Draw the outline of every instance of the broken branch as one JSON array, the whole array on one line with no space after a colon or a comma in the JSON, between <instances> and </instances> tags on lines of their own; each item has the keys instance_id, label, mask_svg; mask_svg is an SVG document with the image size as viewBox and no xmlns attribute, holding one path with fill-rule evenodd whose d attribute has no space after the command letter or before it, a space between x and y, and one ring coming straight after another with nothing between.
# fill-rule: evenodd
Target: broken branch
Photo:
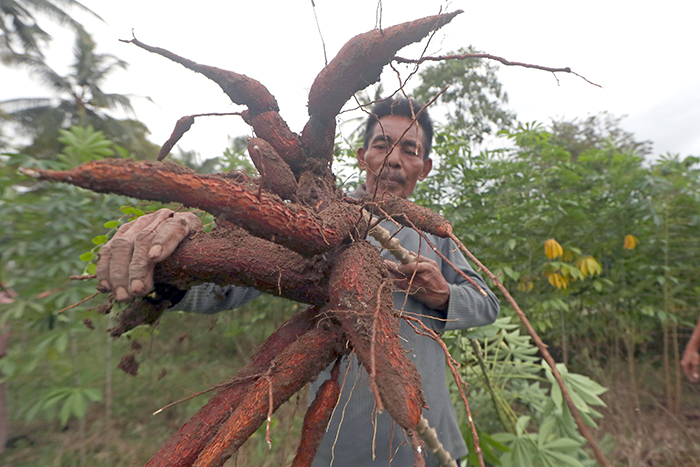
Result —
<instances>
[{"instance_id":1,"label":"broken branch","mask_svg":"<svg viewBox=\"0 0 700 467\"><path fill-rule=\"evenodd\" d=\"M437 56L425 56L418 59L409 59L401 57L393 57L399 63L416 64L420 64L426 61L462 60L470 58L483 58L495 60L507 66L515 66L535 69L555 73L560 72L572 74L582 79L592 85L598 87L603 87L590 81L581 75L572 71L570 67L554 68L520 62L513 62L501 57L485 53L466 53L468 54Z\"/></svg>"}]
</instances>

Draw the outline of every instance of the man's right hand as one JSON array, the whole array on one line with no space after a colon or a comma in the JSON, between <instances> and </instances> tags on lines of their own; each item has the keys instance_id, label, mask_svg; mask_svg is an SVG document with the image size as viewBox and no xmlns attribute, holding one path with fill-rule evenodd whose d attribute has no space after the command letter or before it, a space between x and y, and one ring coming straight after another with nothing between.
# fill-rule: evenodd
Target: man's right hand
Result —
<instances>
[{"instance_id":1,"label":"man's right hand","mask_svg":"<svg viewBox=\"0 0 700 467\"><path fill-rule=\"evenodd\" d=\"M105 292L113 292L117 301L125 301L137 296L144 296L153 290L153 273L155 264L166 260L184 239L200 230L202 225L198 217L190 212L177 213L168 209L162 209L157 212L145 215L122 226L110 241L105 244L100 251L96 268L96 274L98 281L98 290Z\"/></svg>"}]
</instances>

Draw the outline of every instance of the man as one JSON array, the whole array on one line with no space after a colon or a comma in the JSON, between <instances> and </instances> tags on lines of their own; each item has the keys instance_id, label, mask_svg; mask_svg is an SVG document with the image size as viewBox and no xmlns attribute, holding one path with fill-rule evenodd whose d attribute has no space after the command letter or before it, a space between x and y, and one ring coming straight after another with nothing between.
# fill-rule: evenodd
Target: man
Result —
<instances>
[{"instance_id":1,"label":"man","mask_svg":"<svg viewBox=\"0 0 700 467\"><path fill-rule=\"evenodd\" d=\"M499 313L498 301L480 277L472 269L451 240L428 236L433 245L459 269L474 280L487 294L486 298L434 252L415 230L405 228L400 230L389 220L381 224L395 235L403 247L418 254L418 262L406 265L397 264L386 250L381 251L400 291L394 292L394 304L397 309L419 319L436 332L480 326L492 323ZM418 182L424 180L432 169L430 154L433 129L428 113L416 102L400 98L379 103L373 109L366 126L363 146L357 152L360 168L366 172L366 180L352 196L359 199L366 194L380 196L387 194L408 198ZM369 377L355 357L341 367L343 391L313 465L356 466L412 465L414 453L405 435L388 413L376 414L373 395L369 388ZM96 269L101 289L114 291L118 301L145 294L152 290L152 265L165 259L183 238L200 228L196 215L160 211L125 225L103 249ZM459 429L445 379L445 358L441 347L429 337L418 334L402 319L400 337L407 354L419 371L426 400L430 408L424 414L448 452L457 460L466 455L467 449ZM257 290L238 287L219 288L213 285L205 285L191 290L173 309L203 313L212 313L238 306L260 294ZM312 384L311 396L330 375L330 367ZM437 466L437 459L426 453L426 465Z\"/></svg>"}]
</instances>

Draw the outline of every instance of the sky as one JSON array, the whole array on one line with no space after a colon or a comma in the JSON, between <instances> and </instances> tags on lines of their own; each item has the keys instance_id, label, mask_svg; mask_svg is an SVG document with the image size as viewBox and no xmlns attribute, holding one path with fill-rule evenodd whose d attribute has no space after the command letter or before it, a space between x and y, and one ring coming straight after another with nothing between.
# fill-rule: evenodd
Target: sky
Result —
<instances>
[{"instance_id":1,"label":"sky","mask_svg":"<svg viewBox=\"0 0 700 467\"><path fill-rule=\"evenodd\" d=\"M307 92L324 63L324 48L329 61L351 37L375 28L379 16L384 27L445 11L465 10L435 36L428 47L428 55L438 55L471 45L481 51L511 60L553 67L567 67L602 87L596 87L573 75L551 73L524 68L500 66L498 77L509 97L508 106L522 122L583 118L606 111L624 119L621 125L639 140L651 140L654 154L700 155L700 61L696 56L700 40L697 31L700 3L687 0L652 1L605 0L571 1L553 0L455 1L435 0L313 0L282 0L232 1L202 0L180 4L161 0L83 0L83 4L101 16L104 22L76 13L98 43L98 53L112 53L130 64L128 70L115 73L105 87L105 91L134 95L135 117L148 125L153 143L162 144L169 136L177 120L184 115L214 112L236 112L244 109L231 103L215 83L165 59L118 40L134 37L150 45L161 47L195 61L245 74L263 83L277 99L283 116L293 131L300 132L308 117L306 110ZM251 135L250 129L237 117L200 118L180 142L181 149L198 151L204 158L218 156L229 145L228 136ZM50 95L26 71L0 68L0 100ZM51 29L55 39L47 55L49 64L61 72L70 63L73 38L61 30ZM402 49L400 56L419 57L426 43ZM396 88L394 73L385 70L382 78L386 90Z\"/></svg>"}]
</instances>

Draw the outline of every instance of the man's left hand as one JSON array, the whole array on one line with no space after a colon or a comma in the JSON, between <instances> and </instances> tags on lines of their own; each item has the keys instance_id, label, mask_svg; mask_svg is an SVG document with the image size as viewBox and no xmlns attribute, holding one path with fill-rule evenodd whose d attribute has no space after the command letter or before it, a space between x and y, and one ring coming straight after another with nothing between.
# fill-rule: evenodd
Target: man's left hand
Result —
<instances>
[{"instance_id":1,"label":"man's left hand","mask_svg":"<svg viewBox=\"0 0 700 467\"><path fill-rule=\"evenodd\" d=\"M450 294L449 286L442 274L435 260L420 257L417 262L408 264L401 264L385 259L389 271L394 277L394 282L396 286L403 290L409 290L409 293L417 300L436 310L446 310L448 305Z\"/></svg>"}]
</instances>

